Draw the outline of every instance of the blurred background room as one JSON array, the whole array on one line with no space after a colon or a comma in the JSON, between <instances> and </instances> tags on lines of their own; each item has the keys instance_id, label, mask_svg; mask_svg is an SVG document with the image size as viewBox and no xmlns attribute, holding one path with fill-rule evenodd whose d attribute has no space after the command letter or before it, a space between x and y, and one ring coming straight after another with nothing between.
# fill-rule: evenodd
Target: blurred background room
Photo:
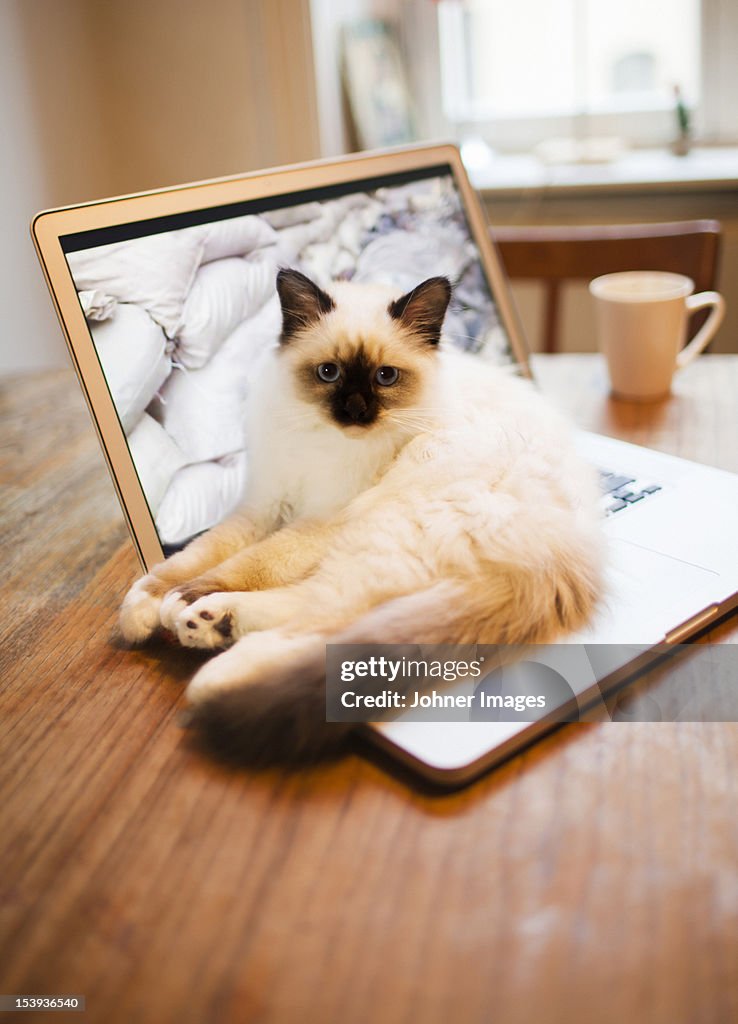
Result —
<instances>
[{"instance_id":1,"label":"blurred background room","mask_svg":"<svg viewBox=\"0 0 738 1024\"><path fill-rule=\"evenodd\" d=\"M371 148L437 139L457 141L493 226L641 224L710 218L721 221L723 246L718 284L729 309L712 351L738 350L738 4L733 0L471 0L42 0L0 0L0 60L3 155L0 173L3 335L0 374L69 365L27 232L32 214L45 208ZM575 282L562 291L560 351L589 351L595 348L593 317L585 282ZM543 290L535 281L512 282L531 347L542 348Z\"/></svg>"}]
</instances>

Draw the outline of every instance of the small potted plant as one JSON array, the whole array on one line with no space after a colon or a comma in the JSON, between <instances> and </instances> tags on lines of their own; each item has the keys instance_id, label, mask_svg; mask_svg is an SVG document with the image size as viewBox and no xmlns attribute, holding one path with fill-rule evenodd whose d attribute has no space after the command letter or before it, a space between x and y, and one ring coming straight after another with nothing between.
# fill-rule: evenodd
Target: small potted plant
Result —
<instances>
[{"instance_id":1,"label":"small potted plant","mask_svg":"<svg viewBox=\"0 0 738 1024\"><path fill-rule=\"evenodd\" d=\"M692 139L691 120L691 114L685 102L679 85L674 85L676 123L677 121L677 134L672 144L672 152L678 156L686 156L690 151Z\"/></svg>"}]
</instances>

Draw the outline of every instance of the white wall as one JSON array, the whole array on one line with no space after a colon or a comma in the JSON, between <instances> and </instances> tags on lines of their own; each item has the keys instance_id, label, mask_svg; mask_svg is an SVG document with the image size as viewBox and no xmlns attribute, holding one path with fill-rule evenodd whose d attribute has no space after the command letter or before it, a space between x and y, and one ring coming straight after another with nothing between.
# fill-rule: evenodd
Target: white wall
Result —
<instances>
[{"instance_id":1,"label":"white wall","mask_svg":"<svg viewBox=\"0 0 738 1024\"><path fill-rule=\"evenodd\" d=\"M0 237L0 373L50 366L67 365L66 351L31 243L28 227L32 214L48 203L51 190L38 126L35 121L18 3L3 0L0 4L0 122L2 129L4 155L0 162L0 216L3 227Z\"/></svg>"},{"instance_id":2,"label":"white wall","mask_svg":"<svg viewBox=\"0 0 738 1024\"><path fill-rule=\"evenodd\" d=\"M0 276L0 374L70 364L29 238L28 225L33 214L41 209L318 157L319 145L308 0L78 0L0 0L0 111L4 157L0 165L0 260L3 272Z\"/></svg>"}]
</instances>

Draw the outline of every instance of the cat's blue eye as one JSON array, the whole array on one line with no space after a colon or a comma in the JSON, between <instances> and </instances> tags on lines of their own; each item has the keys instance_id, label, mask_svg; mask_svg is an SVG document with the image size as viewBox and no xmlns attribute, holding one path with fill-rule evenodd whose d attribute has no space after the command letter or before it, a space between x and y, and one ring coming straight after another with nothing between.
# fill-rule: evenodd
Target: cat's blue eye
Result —
<instances>
[{"instance_id":1,"label":"cat's blue eye","mask_svg":"<svg viewBox=\"0 0 738 1024\"><path fill-rule=\"evenodd\" d=\"M397 368L390 366L382 366L376 371L375 378L378 384L387 387L393 385L399 379L399 371Z\"/></svg>"},{"instance_id":2,"label":"cat's blue eye","mask_svg":"<svg viewBox=\"0 0 738 1024\"><path fill-rule=\"evenodd\" d=\"M325 362L318 365L316 372L317 375L320 380L327 383L333 383L338 380L340 374L340 370L337 364L329 362Z\"/></svg>"}]
</instances>

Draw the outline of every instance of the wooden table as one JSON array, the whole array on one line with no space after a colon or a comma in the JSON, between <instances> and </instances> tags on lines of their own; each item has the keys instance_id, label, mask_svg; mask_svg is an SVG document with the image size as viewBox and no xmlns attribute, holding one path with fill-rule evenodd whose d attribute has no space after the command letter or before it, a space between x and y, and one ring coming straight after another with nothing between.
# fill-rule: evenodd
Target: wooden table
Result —
<instances>
[{"instance_id":1,"label":"wooden table","mask_svg":"<svg viewBox=\"0 0 738 1024\"><path fill-rule=\"evenodd\" d=\"M566 726L463 791L448 796L428 791L359 747L341 761L298 772L233 770L209 760L175 724L193 655L171 648L126 651L116 638L116 609L138 566L83 403L71 373L57 371L2 384L4 541L3 545L0 878L0 992L85 994L88 1020L99 1022L465 1022L727 1022L738 1018L738 724L607 724ZM641 407L608 401L602 366L597 356L556 356L536 362L544 389L567 406L582 425L738 471L738 357L705 356L679 378L674 399ZM709 634L710 640L737 641L736 617Z\"/></svg>"}]
</instances>

